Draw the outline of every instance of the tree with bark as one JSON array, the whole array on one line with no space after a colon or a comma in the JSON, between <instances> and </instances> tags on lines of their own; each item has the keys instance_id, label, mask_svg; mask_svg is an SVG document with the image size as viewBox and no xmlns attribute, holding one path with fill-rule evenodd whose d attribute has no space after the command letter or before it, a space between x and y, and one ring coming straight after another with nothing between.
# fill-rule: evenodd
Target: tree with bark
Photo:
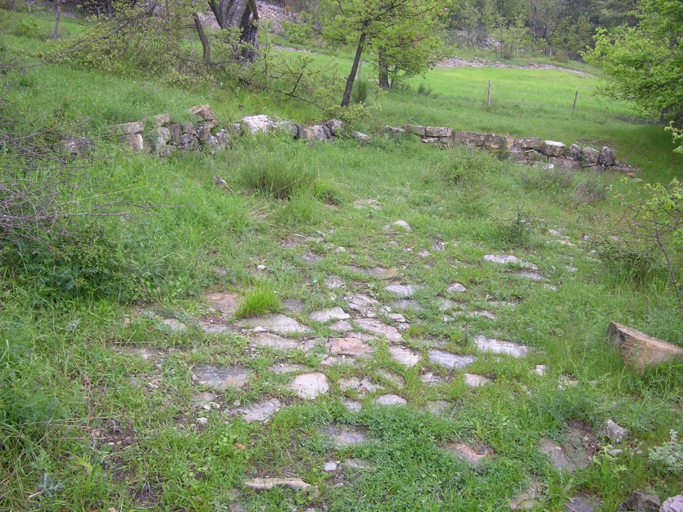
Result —
<instances>
[{"instance_id":1,"label":"tree with bark","mask_svg":"<svg viewBox=\"0 0 683 512\"><path fill-rule=\"evenodd\" d=\"M375 49L384 49L383 57L388 58L388 51L401 33L407 34L405 41L406 47L418 44L417 35L411 39L410 34L415 34L424 27L424 38L441 8L442 3L435 0L323 0L320 4L320 11L323 17L323 37L328 41L356 47L351 71L347 79L341 104L342 108L349 106L354 82L363 52Z\"/></svg>"},{"instance_id":2,"label":"tree with bark","mask_svg":"<svg viewBox=\"0 0 683 512\"><path fill-rule=\"evenodd\" d=\"M253 61L257 55L257 37L259 16L255 0L208 0L208 4L211 10L214 14L221 29L226 29L237 26L240 30L241 56L244 60ZM195 18L195 24L197 24L197 18ZM206 56L206 46L204 46L205 50ZM201 25L199 23L198 30Z\"/></svg>"}]
</instances>

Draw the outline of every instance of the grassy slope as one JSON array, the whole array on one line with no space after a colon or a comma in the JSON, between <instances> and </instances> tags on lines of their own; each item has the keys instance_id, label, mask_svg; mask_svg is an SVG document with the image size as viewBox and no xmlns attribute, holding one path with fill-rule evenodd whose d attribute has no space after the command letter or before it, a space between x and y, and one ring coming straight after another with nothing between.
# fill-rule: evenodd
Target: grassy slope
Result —
<instances>
[{"instance_id":1,"label":"grassy slope","mask_svg":"<svg viewBox=\"0 0 683 512\"><path fill-rule=\"evenodd\" d=\"M600 457L598 462L568 478L548 466L535 448L543 435L561 439L565 421L578 418L595 428L608 417L616 420L646 447L664 440L670 428L681 430L678 397L682 368L673 365L639 379L602 346L607 321L618 321L680 343L683 328L664 274L655 272L639 283L588 258L584 250L549 242L548 228L563 229L577 245L585 232L595 237L621 214L619 194L640 191L637 185L610 175L591 178L613 188L604 202L576 205L572 188L544 190L524 183L544 183L542 173L408 142L394 143L377 136L377 144L361 148L351 140L313 146L281 139L249 138L220 155L186 154L163 160L122 151L117 143L101 142L108 164L91 172L88 193L114 193L130 201L176 207L136 221L113 221L104 227L138 265L142 275L160 273L147 301L121 307L115 301L83 298L43 301L40 288L5 277L0 322L7 349L3 354L4 407L19 420L4 426L0 503L4 507L54 510L141 509L225 510L235 494L251 509L286 510L286 506L366 510L484 510L504 508L508 499L534 479L544 484L544 509L563 510L563 498L578 488L603 498L605 510L614 510L631 490L650 484L664 496L678 493L677 482L649 466L645 456ZM387 356L385 342L376 342L377 357L359 366L367 374L383 369L404 375L406 410L367 407L361 415L349 415L339 404L340 388L313 403L302 403L278 387L289 380L268 370L272 363L293 362L318 370L319 357L260 350L252 355L241 335L209 336L194 326L179 334L164 329L157 318L177 318L186 322L209 313L202 296L206 289L248 292L259 281L258 263L268 266L267 277L281 297L305 300L302 322L310 310L344 304L342 294L331 294L322 283L330 274L345 278L348 292L368 293L389 303L384 282L348 271L346 265L397 267L402 282L423 286L417 297L426 307L421 313L405 312L412 325L404 343L426 357L423 339L440 339L454 352L472 352L467 336L485 334L526 343L537 351L527 360L480 358L470 371L495 377L496 384L470 391L460 377L423 362L423 367L449 379L436 389L421 385L418 369L403 369ZM588 91L595 80L556 72L462 69L432 71L425 80L437 98L399 91L383 98L381 114L363 129L409 121L485 131L612 143L633 164L641 163L647 180L666 180L680 168L661 129L619 121L629 108L606 109L597 99L587 98L574 116L566 100L580 84ZM290 114L290 108L263 104L263 97L201 90L188 93L165 85L58 66L43 66L26 77L33 84L53 84L11 93L29 111L74 117L92 113L91 129L102 134L113 124L167 111L182 120L189 105L209 102L223 123L251 113ZM188 402L195 390L188 372L192 364L210 362L248 367L261 376L241 392L225 392L218 399L224 408L273 395L289 406L265 426L225 420L220 411L197 412ZM337 192L339 206L324 204L306 192L288 203L246 193L239 175L255 161L274 160L317 169L320 179ZM453 281L465 283L470 290L458 298L464 311L490 307L490 299L519 302L515 308L498 308L496 322L479 317L444 322L438 300ZM481 264L483 254L513 251L536 264L553 283L563 282L556 293L515 277L509 270ZM334 452L316 430L332 421L364 425L381 443ZM255 495L241 489L244 478L294 474L322 489L319 497L277 491ZM477 472L441 453L435 446L464 440L489 444L496 458ZM324 460L365 457L377 468L346 479L343 487L321 471ZM510 97L496 100L491 112L482 107L484 84L491 77ZM456 406L447 416L423 415L419 409L431 399L446 399ZM161 349L163 357L145 361L122 353L121 346ZM279 242L298 233L314 237L325 232L325 241L283 248ZM466 161L460 183L447 180L456 157ZM333 383L360 370L333 367L326 371ZM412 224L411 234L383 227L400 218ZM210 183L217 173L237 192L229 195ZM357 198L377 200L381 211L353 207ZM317 265L303 264L299 257L310 250L324 257ZM519 210L534 223L529 233L513 221ZM570 375L578 386L559 391L558 378ZM189 426L202 413L210 419L203 429L190 430ZM529 373L538 364L549 365L547 379ZM155 391L130 381L131 377L161 385ZM331 334L325 326L313 325L319 337ZM443 251L431 249L436 241L448 242ZM457 94L449 92L451 80L461 84ZM26 41L6 36L9 47ZM423 249L431 250L428 259L416 255ZM32 422L50 419L50 428Z\"/></svg>"}]
</instances>

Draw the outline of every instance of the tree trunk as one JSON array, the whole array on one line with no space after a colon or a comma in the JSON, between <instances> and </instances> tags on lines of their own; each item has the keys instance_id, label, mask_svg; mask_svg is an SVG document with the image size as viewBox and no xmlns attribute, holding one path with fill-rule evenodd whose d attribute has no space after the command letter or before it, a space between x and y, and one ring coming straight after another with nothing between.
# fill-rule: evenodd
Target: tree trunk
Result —
<instances>
[{"instance_id":1,"label":"tree trunk","mask_svg":"<svg viewBox=\"0 0 683 512\"><path fill-rule=\"evenodd\" d=\"M222 29L226 29L230 27L238 27L241 29L240 36L240 42L249 44L252 48L243 48L240 53L241 58L251 61L256 57L258 21L259 17L255 0L208 0L208 5L214 14L219 25Z\"/></svg>"},{"instance_id":2,"label":"tree trunk","mask_svg":"<svg viewBox=\"0 0 683 512\"><path fill-rule=\"evenodd\" d=\"M61 0L55 0L56 6L56 12L54 29L53 34L53 38L54 40L58 39L59 35L59 25L61 14Z\"/></svg>"},{"instance_id":3,"label":"tree trunk","mask_svg":"<svg viewBox=\"0 0 683 512\"><path fill-rule=\"evenodd\" d=\"M243 46L240 57L250 62L253 62L257 56L257 34L258 26L253 23L259 19L256 13L252 18L252 13L251 2L250 7L245 10L240 25L241 29L241 34L240 38L241 42L249 46Z\"/></svg>"},{"instance_id":4,"label":"tree trunk","mask_svg":"<svg viewBox=\"0 0 683 512\"><path fill-rule=\"evenodd\" d=\"M197 12L194 15L194 20L197 31L203 48L203 60L206 64L210 63L211 56L211 52L210 43L205 34L200 20Z\"/></svg>"},{"instance_id":5,"label":"tree trunk","mask_svg":"<svg viewBox=\"0 0 683 512\"><path fill-rule=\"evenodd\" d=\"M360 36L351 71L347 79L342 101L341 107L348 107L350 103L351 94L355 77L361 57L366 37L365 29L363 30Z\"/></svg>"},{"instance_id":6,"label":"tree trunk","mask_svg":"<svg viewBox=\"0 0 683 512\"><path fill-rule=\"evenodd\" d=\"M378 63L379 65L379 84L380 88L386 90L390 89L390 85L388 75L388 70L385 56L386 54L386 48L380 48L379 51Z\"/></svg>"},{"instance_id":7,"label":"tree trunk","mask_svg":"<svg viewBox=\"0 0 683 512\"><path fill-rule=\"evenodd\" d=\"M533 44L535 45L537 41L537 7L534 1L535 0L530 1L533 12L532 28L533 36Z\"/></svg>"}]
</instances>

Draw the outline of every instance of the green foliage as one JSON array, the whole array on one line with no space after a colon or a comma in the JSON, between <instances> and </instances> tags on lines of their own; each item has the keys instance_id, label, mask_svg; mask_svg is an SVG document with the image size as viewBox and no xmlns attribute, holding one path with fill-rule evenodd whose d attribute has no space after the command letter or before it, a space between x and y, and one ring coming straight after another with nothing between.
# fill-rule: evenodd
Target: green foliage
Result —
<instances>
[{"instance_id":1,"label":"green foliage","mask_svg":"<svg viewBox=\"0 0 683 512\"><path fill-rule=\"evenodd\" d=\"M246 293L235 314L237 318L251 317L260 315L271 312L277 312L280 307L280 298L272 283L266 280L259 282L255 288Z\"/></svg>"},{"instance_id":2,"label":"green foliage","mask_svg":"<svg viewBox=\"0 0 683 512\"><path fill-rule=\"evenodd\" d=\"M670 440L658 446L649 449L649 453L648 457L651 464L655 466L659 471L663 470L671 472L680 473L683 469L683 446L678 440L678 431L670 430Z\"/></svg>"},{"instance_id":3,"label":"green foliage","mask_svg":"<svg viewBox=\"0 0 683 512\"><path fill-rule=\"evenodd\" d=\"M370 84L368 80L355 80L352 95L352 102L355 104L362 104L367 103L370 91Z\"/></svg>"},{"instance_id":4,"label":"green foliage","mask_svg":"<svg viewBox=\"0 0 683 512\"><path fill-rule=\"evenodd\" d=\"M652 247L643 247L631 245L619 240L607 236L603 236L591 242L590 247L595 250L597 255L600 260L604 261L609 268L618 275L621 275L631 280L643 282L654 268L658 268L658 261L655 253Z\"/></svg>"},{"instance_id":5,"label":"green foliage","mask_svg":"<svg viewBox=\"0 0 683 512\"><path fill-rule=\"evenodd\" d=\"M501 224L498 229L499 236L507 248L516 248L529 249L533 244L533 237L538 221L521 209L518 209L515 217L510 221Z\"/></svg>"},{"instance_id":6,"label":"green foliage","mask_svg":"<svg viewBox=\"0 0 683 512\"><path fill-rule=\"evenodd\" d=\"M602 28L595 37L595 48L587 52L585 56L589 62L601 65L606 82L601 91L610 97L635 101L644 110L661 115L664 120L673 121L679 128L683 120L683 93L679 85L683 72L683 48L680 41L680 34L683 29L683 20L680 16L680 2L676 0L641 0L640 5L638 27L620 27L608 32Z\"/></svg>"},{"instance_id":7,"label":"green foliage","mask_svg":"<svg viewBox=\"0 0 683 512\"><path fill-rule=\"evenodd\" d=\"M243 164L238 172L238 177L243 186L249 190L261 193L279 199L290 199L298 190L311 188L317 179L317 171L301 160L288 160L275 153L260 153L251 157Z\"/></svg>"}]
</instances>

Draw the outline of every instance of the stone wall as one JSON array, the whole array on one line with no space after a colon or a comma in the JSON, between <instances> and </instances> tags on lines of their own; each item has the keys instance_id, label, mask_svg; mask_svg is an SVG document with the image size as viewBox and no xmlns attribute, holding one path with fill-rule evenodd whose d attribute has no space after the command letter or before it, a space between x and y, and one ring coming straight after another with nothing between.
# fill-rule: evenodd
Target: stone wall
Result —
<instances>
[{"instance_id":1,"label":"stone wall","mask_svg":"<svg viewBox=\"0 0 683 512\"><path fill-rule=\"evenodd\" d=\"M209 105L198 105L188 110L196 118L196 122L172 123L168 114L160 114L147 121L147 132L143 120L118 125L128 144L134 151L151 151L163 157L177 150L202 150L213 152L224 150L230 140L248 134L285 133L296 139L314 141L332 141L342 135L356 139L361 143L373 142L369 136L346 128L343 122L335 119L317 125L305 126L284 120L274 120L266 115L244 116L239 123L218 124ZM610 170L633 173L636 169L618 162L612 149L606 146L599 150L574 144L567 147L564 143L532 137L516 138L489 133L485 134L468 131L456 131L451 128L408 124L401 127L385 126L384 133L391 138L417 138L426 144L435 144L445 148L460 145L492 151L517 163L550 168L557 166L573 169L592 169L598 171Z\"/></svg>"}]
</instances>

